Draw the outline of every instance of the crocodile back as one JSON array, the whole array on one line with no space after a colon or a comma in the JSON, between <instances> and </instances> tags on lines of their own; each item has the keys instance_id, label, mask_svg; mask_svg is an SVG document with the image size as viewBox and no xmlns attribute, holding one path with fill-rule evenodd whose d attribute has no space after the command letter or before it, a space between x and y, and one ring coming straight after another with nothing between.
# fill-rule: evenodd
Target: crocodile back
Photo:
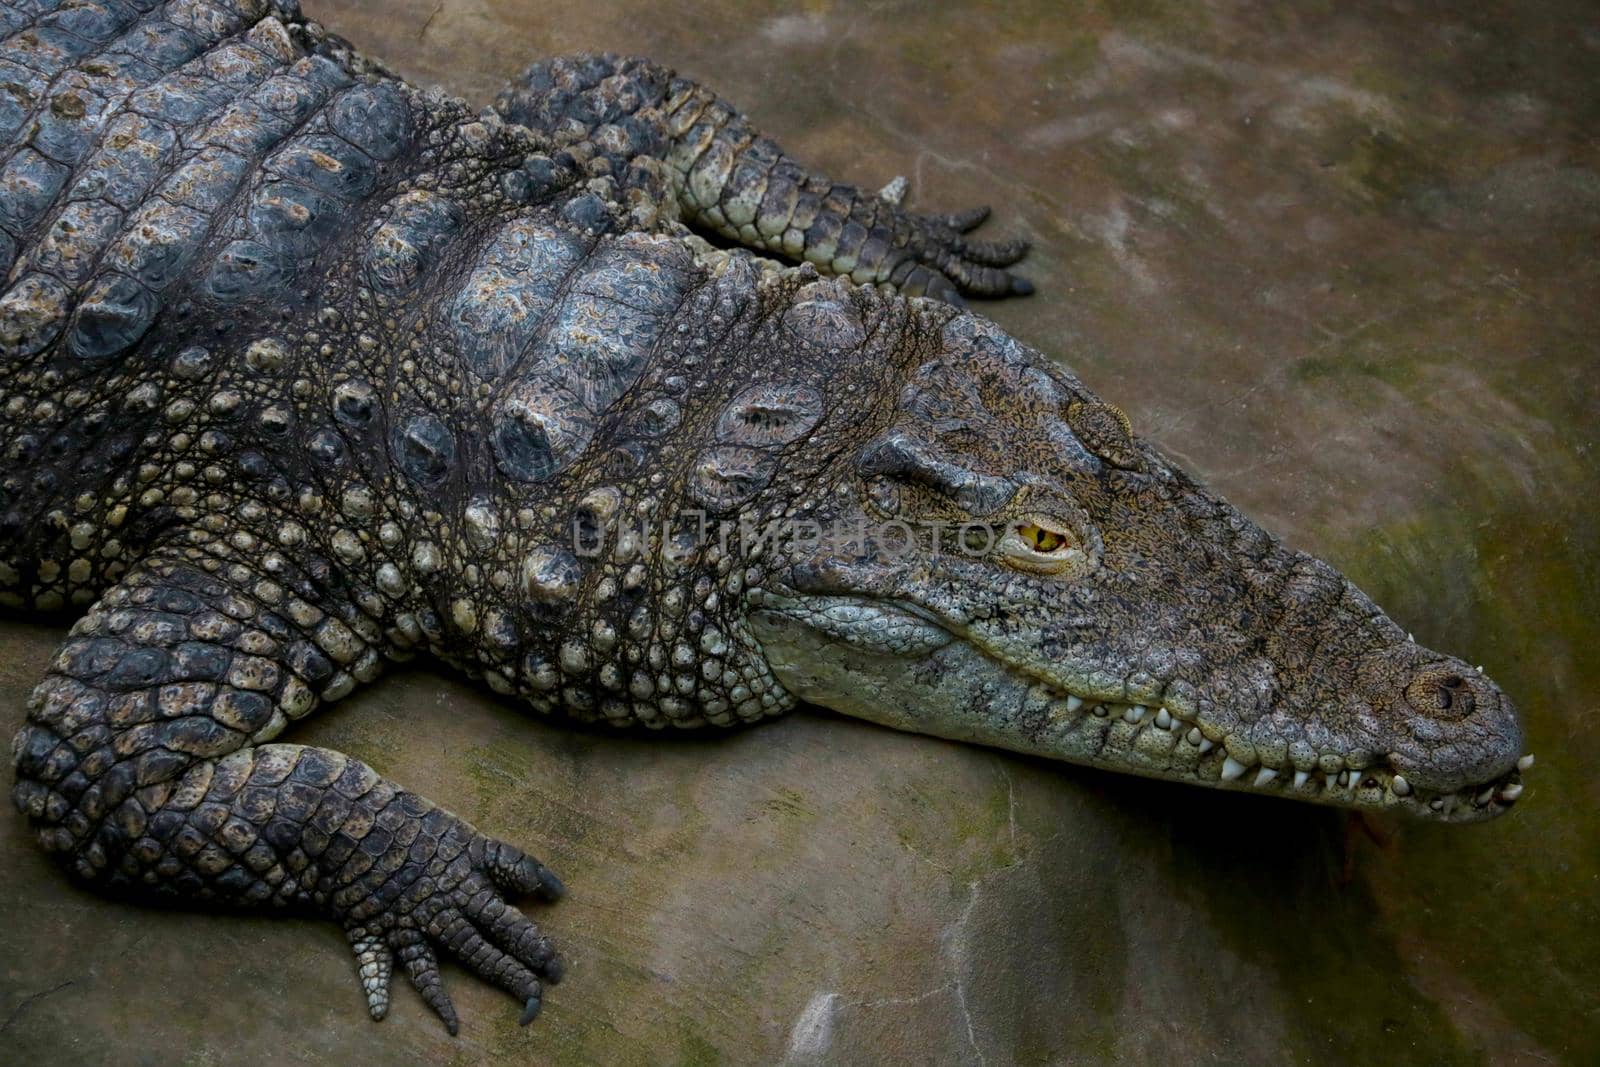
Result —
<instances>
[{"instance_id":1,"label":"crocodile back","mask_svg":"<svg viewBox=\"0 0 1600 1067\"><path fill-rule=\"evenodd\" d=\"M60 601L38 573L20 578L16 572L49 560L48 572L101 568L82 559L85 521L118 547L150 530L110 535L104 517L124 515L112 498L161 502L135 490L138 479L173 466L174 454L199 444L199 435L178 432L227 371L217 360L214 341L268 318L292 318L313 288L336 234L364 209L377 210L374 192L405 170L428 107L421 93L373 73L340 42L299 21L295 10L257 0L104 0L67 4L27 0L0 8L0 368L0 584L35 588L34 603L48 607ZM288 371L268 348L256 350L258 372ZM172 508L150 507L144 525L172 521ZM75 599L91 595L79 582Z\"/></svg>"}]
</instances>

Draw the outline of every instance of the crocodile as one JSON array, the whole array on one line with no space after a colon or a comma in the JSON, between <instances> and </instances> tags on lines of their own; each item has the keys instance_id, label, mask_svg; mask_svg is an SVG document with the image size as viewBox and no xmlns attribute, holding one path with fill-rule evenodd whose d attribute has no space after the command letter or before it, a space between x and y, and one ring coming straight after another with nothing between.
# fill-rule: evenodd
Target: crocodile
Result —
<instances>
[{"instance_id":1,"label":"crocodile","mask_svg":"<svg viewBox=\"0 0 1600 1067\"><path fill-rule=\"evenodd\" d=\"M438 966L447 957L516 997L530 1022L564 964L518 899L556 900L563 884L543 863L339 752L279 740L292 725L414 656L434 660L539 713L634 732L734 728L810 703L893 727L1152 777L1446 822L1482 821L1513 806L1529 764L1515 707L1479 668L1420 646L1336 569L1277 540L1174 465L1070 372L967 308L963 298L1025 295L1024 243L975 237L986 213L913 214L898 182L878 193L834 181L791 158L713 92L651 61L602 54L539 62L483 110L410 84L281 0L5 0L0 28L0 607L73 621L15 736L13 802L72 878L116 897L318 916L346 931L370 1015L385 1016L395 964L453 1034L459 1025Z\"/></svg>"}]
</instances>

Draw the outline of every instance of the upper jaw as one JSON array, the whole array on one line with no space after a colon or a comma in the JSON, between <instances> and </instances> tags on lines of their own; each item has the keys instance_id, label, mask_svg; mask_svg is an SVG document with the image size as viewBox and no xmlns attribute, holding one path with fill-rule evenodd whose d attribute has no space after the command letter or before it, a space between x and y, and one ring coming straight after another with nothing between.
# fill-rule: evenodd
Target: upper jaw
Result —
<instances>
[{"instance_id":1,"label":"upper jaw","mask_svg":"<svg viewBox=\"0 0 1600 1067\"><path fill-rule=\"evenodd\" d=\"M1042 662L988 636L982 624L963 624L907 602L848 595L808 595L751 590L752 608L780 613L815 630L825 643L891 659L976 657L973 666L1007 682L1021 706L1001 731L983 737L981 728L962 733L964 738L1137 774L1353 808L1394 811L1436 821L1465 822L1491 818L1512 807L1523 791L1521 775L1532 763L1531 755L1502 762L1476 780L1430 788L1405 776L1392 754L1351 749L1315 750L1308 744L1254 743L1215 721L1209 700L1192 685L1136 674L1120 681L1103 672L1078 672L1068 664ZM877 719L869 708L856 713Z\"/></svg>"},{"instance_id":2,"label":"upper jaw","mask_svg":"<svg viewBox=\"0 0 1600 1067\"><path fill-rule=\"evenodd\" d=\"M1194 705L1175 692L1146 702L1062 683L1058 671L1036 671L1001 663L1042 683L1048 716L1064 720L1083 715L1099 720L1106 741L1095 763L1142 774L1222 788L1265 794L1343 807L1393 811L1413 817L1452 822L1482 821L1506 812L1523 794L1522 775L1534 762L1532 755L1522 755L1513 765L1486 778L1454 788L1429 789L1414 783L1394 767L1391 756L1353 751L1317 754L1309 746L1257 745L1226 730L1194 711Z\"/></svg>"}]
</instances>

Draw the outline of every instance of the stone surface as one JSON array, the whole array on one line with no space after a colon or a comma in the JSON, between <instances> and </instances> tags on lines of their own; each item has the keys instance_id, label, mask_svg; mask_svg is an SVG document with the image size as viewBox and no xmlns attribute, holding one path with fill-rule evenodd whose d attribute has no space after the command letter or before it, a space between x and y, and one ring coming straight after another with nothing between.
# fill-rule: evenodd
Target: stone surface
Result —
<instances>
[{"instance_id":1,"label":"stone surface","mask_svg":"<svg viewBox=\"0 0 1600 1067\"><path fill-rule=\"evenodd\" d=\"M1600 735L1587 728L1599 683L1599 428L1600 22L1590 5L1243 4L787 4L317 0L311 13L407 75L482 100L535 56L587 48L645 52L706 80L804 160L872 186L905 172L922 208L993 201L1000 228L1030 236L1038 296L989 309L1014 334L1067 362L1163 447L1268 526L1347 572L1423 641L1478 661L1521 702L1539 764L1515 813L1484 827L1360 826L1311 807L1117 778L805 714L729 737L620 739L529 719L485 695L422 671L395 677L296 730L292 739L339 748L542 857L569 882L570 899L540 912L570 958L569 976L527 1032L506 997L453 968L447 974L465 1029L452 1041L406 988L384 1024L367 1022L341 935L331 924L159 912L110 903L71 887L7 816L0 824L0 1042L16 1059L153 1062L952 1063L1191 1062L1593 1063L1600 1053ZM61 630L7 622L0 630L0 727L9 736Z\"/></svg>"}]
</instances>

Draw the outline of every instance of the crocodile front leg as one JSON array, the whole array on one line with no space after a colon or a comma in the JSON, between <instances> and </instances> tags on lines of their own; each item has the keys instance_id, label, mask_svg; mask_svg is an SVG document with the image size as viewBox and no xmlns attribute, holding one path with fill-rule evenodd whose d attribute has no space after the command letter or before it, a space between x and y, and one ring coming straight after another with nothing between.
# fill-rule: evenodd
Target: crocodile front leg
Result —
<instances>
[{"instance_id":1,"label":"crocodile front leg","mask_svg":"<svg viewBox=\"0 0 1600 1067\"><path fill-rule=\"evenodd\" d=\"M379 659L353 614L311 602L311 584L258 574L236 559L221 566L198 549L150 559L107 592L75 627L31 700L29 715L15 742L15 805L28 816L42 844L82 879L111 892L250 908L307 911L339 922L350 938L371 1015L385 1016L394 958L453 1035L458 1019L440 980L437 958L446 954L520 999L528 1023L540 1008L543 981L558 981L561 967L546 938L508 899L520 893L555 899L562 886L543 865L337 751L271 742L287 725L377 674Z\"/></svg>"},{"instance_id":2,"label":"crocodile front leg","mask_svg":"<svg viewBox=\"0 0 1600 1067\"><path fill-rule=\"evenodd\" d=\"M987 207L952 215L914 214L902 208L903 183L897 180L879 194L837 182L793 159L712 91L649 60L603 55L560 58L536 64L497 97L494 106L505 119L570 141L587 140L614 172L625 173L638 158L663 160L665 182L686 222L756 250L812 263L825 272L892 287L907 295L924 295L959 302L959 295L998 297L1031 293L1032 284L1007 270L1028 252L1026 241L987 242L968 235L989 216Z\"/></svg>"}]
</instances>

